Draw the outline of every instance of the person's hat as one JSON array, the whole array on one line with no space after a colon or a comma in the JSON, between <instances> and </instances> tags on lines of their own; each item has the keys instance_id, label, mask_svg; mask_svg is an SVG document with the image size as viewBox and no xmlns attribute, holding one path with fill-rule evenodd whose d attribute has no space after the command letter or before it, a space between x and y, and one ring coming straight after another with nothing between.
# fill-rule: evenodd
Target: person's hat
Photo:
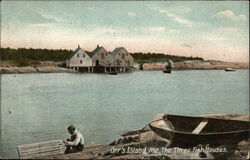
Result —
<instances>
[{"instance_id":1,"label":"person's hat","mask_svg":"<svg viewBox=\"0 0 250 160\"><path fill-rule=\"evenodd\" d=\"M74 125L70 125L70 127L69 125L67 129L70 130L75 130L75 126Z\"/></svg>"}]
</instances>

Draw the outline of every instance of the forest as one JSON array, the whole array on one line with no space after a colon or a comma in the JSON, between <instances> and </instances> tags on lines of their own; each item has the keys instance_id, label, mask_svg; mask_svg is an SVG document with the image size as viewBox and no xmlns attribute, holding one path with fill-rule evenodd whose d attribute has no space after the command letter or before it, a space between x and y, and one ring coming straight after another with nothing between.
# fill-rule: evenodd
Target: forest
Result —
<instances>
[{"instance_id":1,"label":"forest","mask_svg":"<svg viewBox=\"0 0 250 160\"><path fill-rule=\"evenodd\" d=\"M14 66L26 66L38 64L42 61L64 62L65 62L68 57L73 53L73 50L59 49L38 49L28 48L30 49L24 48L13 49L11 48L1 48L0 57L1 61L3 61ZM174 62L178 62L188 60L203 60L203 58L197 57L189 57L172 55L160 53L131 53L136 63L152 63L163 62L167 60L165 59L169 59ZM84 51L87 52L89 51Z\"/></svg>"}]
</instances>

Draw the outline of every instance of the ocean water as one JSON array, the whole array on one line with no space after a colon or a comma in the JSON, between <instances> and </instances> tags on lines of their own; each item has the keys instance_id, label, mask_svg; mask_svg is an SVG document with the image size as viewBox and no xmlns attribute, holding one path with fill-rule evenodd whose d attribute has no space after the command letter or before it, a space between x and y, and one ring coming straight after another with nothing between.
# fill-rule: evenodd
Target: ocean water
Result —
<instances>
[{"instance_id":1,"label":"ocean water","mask_svg":"<svg viewBox=\"0 0 250 160\"><path fill-rule=\"evenodd\" d=\"M81 131L85 139L85 144L88 145L109 143L118 138L120 134L130 130L140 129L150 122L154 115L161 113L188 115L219 114L226 113L237 113L242 114L249 112L249 70L238 70L235 72L226 72L222 70L195 70L191 71L173 71L172 74L165 74L160 71L137 71L130 73L124 73L116 75L81 73L59 73L37 74L7 74L1 75L1 116L0 157L9 158L17 158L17 145L59 139L64 139L69 137L66 129L68 125L73 124Z\"/></svg>"}]
</instances>

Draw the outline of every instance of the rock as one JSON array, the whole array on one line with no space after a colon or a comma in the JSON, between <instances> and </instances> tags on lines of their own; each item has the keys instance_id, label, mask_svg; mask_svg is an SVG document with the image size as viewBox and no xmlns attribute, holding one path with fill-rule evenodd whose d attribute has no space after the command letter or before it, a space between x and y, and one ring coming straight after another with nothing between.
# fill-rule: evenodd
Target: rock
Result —
<instances>
[{"instance_id":1,"label":"rock","mask_svg":"<svg viewBox=\"0 0 250 160\"><path fill-rule=\"evenodd\" d=\"M58 67L52 67L54 66L50 67L46 66L47 67L0 67L0 73L2 74L6 73L8 74L15 73L13 74L22 73L55 73L62 72L75 73L79 71L71 70L66 68Z\"/></svg>"},{"instance_id":2,"label":"rock","mask_svg":"<svg viewBox=\"0 0 250 160\"><path fill-rule=\"evenodd\" d=\"M117 145L130 143L135 142L139 142L139 136L135 136L133 137L126 137L120 138L117 140L109 144L111 146Z\"/></svg>"},{"instance_id":3,"label":"rock","mask_svg":"<svg viewBox=\"0 0 250 160\"><path fill-rule=\"evenodd\" d=\"M36 73L37 71L35 68L31 67L0 67L0 73Z\"/></svg>"}]
</instances>

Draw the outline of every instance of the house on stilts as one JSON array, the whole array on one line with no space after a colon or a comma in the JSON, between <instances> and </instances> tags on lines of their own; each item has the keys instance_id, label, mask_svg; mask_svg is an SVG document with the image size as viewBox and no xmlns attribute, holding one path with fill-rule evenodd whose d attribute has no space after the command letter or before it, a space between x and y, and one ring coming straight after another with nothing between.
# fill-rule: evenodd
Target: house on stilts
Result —
<instances>
[{"instance_id":1,"label":"house on stilts","mask_svg":"<svg viewBox=\"0 0 250 160\"><path fill-rule=\"evenodd\" d=\"M70 56L66 61L66 66L71 69L75 70L82 71L92 72L92 61L91 56L88 52L87 54L78 44L78 47Z\"/></svg>"},{"instance_id":2,"label":"house on stilts","mask_svg":"<svg viewBox=\"0 0 250 160\"><path fill-rule=\"evenodd\" d=\"M124 72L128 71L132 69L134 64L134 60L133 58L127 50L123 47L116 48L113 52L108 52L104 47L97 45L97 46L92 52L88 52L84 51L78 44L78 47L66 61L66 66L71 69L77 70L81 72L93 72L97 73L116 72Z\"/></svg>"}]
</instances>

